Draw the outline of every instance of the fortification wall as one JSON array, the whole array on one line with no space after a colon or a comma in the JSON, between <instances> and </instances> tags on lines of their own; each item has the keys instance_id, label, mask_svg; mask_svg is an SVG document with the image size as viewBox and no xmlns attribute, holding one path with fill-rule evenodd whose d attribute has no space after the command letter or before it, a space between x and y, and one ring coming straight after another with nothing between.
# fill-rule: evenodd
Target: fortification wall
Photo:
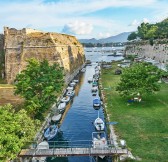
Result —
<instances>
[{"instance_id":1,"label":"fortification wall","mask_svg":"<svg viewBox=\"0 0 168 162\"><path fill-rule=\"evenodd\" d=\"M157 61L161 63L168 63L168 41L166 40L162 41L155 41L153 45L151 45L150 46L149 41L137 42L127 45L125 49L125 55L137 55L143 57L147 57Z\"/></svg>"},{"instance_id":2,"label":"fortification wall","mask_svg":"<svg viewBox=\"0 0 168 162\"><path fill-rule=\"evenodd\" d=\"M61 34L55 33L43 32L34 30L26 29L18 30L11 28L4 28L5 44L4 46L5 50L5 65L6 79L8 83L13 83L14 80L17 74L25 68L27 64L26 60L31 58L35 58L40 61L44 59L48 60L50 64L57 63L59 63L64 69L66 76L66 78L70 78L70 74L71 75L76 72L77 69L81 67L84 63L85 62L85 58L84 51L82 46L77 40L75 37L68 35Z\"/></svg>"}]
</instances>

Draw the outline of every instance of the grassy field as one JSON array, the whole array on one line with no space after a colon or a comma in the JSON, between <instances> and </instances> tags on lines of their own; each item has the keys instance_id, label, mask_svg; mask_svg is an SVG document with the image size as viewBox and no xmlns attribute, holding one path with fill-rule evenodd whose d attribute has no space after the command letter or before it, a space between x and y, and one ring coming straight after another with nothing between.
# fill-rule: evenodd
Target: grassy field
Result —
<instances>
[{"instance_id":1,"label":"grassy field","mask_svg":"<svg viewBox=\"0 0 168 162\"><path fill-rule=\"evenodd\" d=\"M119 75L113 75L116 68L116 63L112 64L113 68L108 70L102 69L102 82L104 89L106 97L107 107L107 111L110 116L110 121L116 121L119 123L115 127L116 133L121 139L125 139L128 147L131 151L135 157L142 158L141 162L168 162L168 84L161 83L161 90L155 94L147 96L144 98L142 98L142 102L138 103L134 103L128 104L126 99L122 98L115 90L116 86L119 81L120 77Z\"/></svg>"}]
</instances>

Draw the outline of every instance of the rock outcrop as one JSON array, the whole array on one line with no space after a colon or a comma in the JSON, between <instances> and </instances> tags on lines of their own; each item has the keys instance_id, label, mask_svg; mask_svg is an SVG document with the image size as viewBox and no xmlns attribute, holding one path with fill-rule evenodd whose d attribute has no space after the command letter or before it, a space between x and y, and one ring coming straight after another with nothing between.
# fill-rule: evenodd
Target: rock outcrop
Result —
<instances>
[{"instance_id":1,"label":"rock outcrop","mask_svg":"<svg viewBox=\"0 0 168 162\"><path fill-rule=\"evenodd\" d=\"M125 51L125 55L137 55L143 57L150 58L157 61L161 63L165 63L168 64L168 40L157 40L153 42L154 44L152 45L148 42L150 41L145 41L133 42L126 46Z\"/></svg>"},{"instance_id":2,"label":"rock outcrop","mask_svg":"<svg viewBox=\"0 0 168 162\"><path fill-rule=\"evenodd\" d=\"M40 61L44 59L48 60L50 64L57 63L59 63L64 69L66 82L68 82L69 78L78 70L79 70L82 65L83 65L85 61L85 57L84 52L82 45L78 42L76 38L73 36L62 34L55 33L43 32L36 30L23 28L22 30L18 30L13 28L4 27L4 38L5 60L5 70L7 83L13 83L14 80L17 74L25 68L27 64L26 60L31 58L35 58Z\"/></svg>"}]
</instances>

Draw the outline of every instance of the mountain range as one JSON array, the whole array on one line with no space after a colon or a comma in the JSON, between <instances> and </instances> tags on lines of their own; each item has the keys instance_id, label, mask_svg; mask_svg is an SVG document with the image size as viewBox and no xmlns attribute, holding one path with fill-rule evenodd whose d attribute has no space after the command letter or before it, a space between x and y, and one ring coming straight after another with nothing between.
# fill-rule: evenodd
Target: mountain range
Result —
<instances>
[{"instance_id":1,"label":"mountain range","mask_svg":"<svg viewBox=\"0 0 168 162\"><path fill-rule=\"evenodd\" d=\"M129 34L133 32L124 32L119 34L118 35L105 38L99 39L91 38L93 39L79 39L79 42L82 43L94 43L92 44L97 43L110 43L114 42L112 43L121 42L127 42L128 35L131 35Z\"/></svg>"}]
</instances>

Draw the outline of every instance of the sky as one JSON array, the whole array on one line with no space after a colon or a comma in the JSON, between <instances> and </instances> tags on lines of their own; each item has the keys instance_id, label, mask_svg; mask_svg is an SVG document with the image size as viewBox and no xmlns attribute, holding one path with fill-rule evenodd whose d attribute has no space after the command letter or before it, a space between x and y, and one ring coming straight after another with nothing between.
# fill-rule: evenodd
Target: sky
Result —
<instances>
[{"instance_id":1,"label":"sky","mask_svg":"<svg viewBox=\"0 0 168 162\"><path fill-rule=\"evenodd\" d=\"M143 22L155 23L159 22L168 17L168 0L0 0L0 33L3 33L3 27L6 26L12 28L20 29L25 28L31 28L40 30L46 32L52 32L63 33L73 35L79 39L94 38L98 39L113 36L123 32L129 32L136 31L138 26Z\"/></svg>"}]
</instances>

